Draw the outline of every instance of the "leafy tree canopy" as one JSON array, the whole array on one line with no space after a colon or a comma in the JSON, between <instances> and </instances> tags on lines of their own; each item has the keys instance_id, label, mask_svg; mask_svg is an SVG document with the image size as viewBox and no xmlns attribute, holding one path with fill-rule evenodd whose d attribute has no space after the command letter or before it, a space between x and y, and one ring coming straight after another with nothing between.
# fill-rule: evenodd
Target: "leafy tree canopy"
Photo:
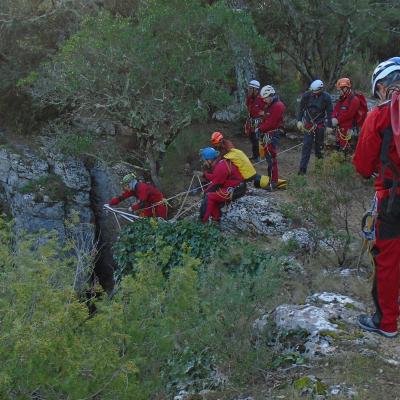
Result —
<instances>
[{"instance_id":1,"label":"leafy tree canopy","mask_svg":"<svg viewBox=\"0 0 400 400\"><path fill-rule=\"evenodd\" d=\"M53 104L61 108L71 106L74 114L88 114L100 117L106 117L134 129L139 140L138 156L151 170L153 180L158 184L158 168L166 149L181 129L193 121L206 118L211 110L230 103L231 70L234 63L234 52L229 44L234 38L258 49L265 49L264 43L255 32L251 17L246 13L233 10L219 2L210 7L197 0L155 0L140 8L137 25L131 19L112 15L105 11L94 17L86 18L79 32L67 41L53 62L45 67L33 87L33 94L43 104ZM31 76L25 82L30 83L36 78Z\"/></svg>"}]
</instances>

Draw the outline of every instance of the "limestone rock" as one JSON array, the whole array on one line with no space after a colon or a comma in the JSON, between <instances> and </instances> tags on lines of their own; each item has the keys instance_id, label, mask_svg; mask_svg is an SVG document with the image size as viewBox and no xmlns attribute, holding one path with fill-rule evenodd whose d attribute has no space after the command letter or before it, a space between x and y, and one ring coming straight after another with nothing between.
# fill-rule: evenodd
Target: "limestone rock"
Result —
<instances>
[{"instance_id":1,"label":"limestone rock","mask_svg":"<svg viewBox=\"0 0 400 400\"><path fill-rule=\"evenodd\" d=\"M327 331L335 332L340 328L335 324L331 323L330 320L339 317L338 313L331 309L327 308L322 308L310 305L291 305L285 304L277 307L275 314L275 323L280 330L289 331L304 330L311 334L314 334Z\"/></svg>"},{"instance_id":2,"label":"limestone rock","mask_svg":"<svg viewBox=\"0 0 400 400\"><path fill-rule=\"evenodd\" d=\"M281 235L287 228L288 222L280 212L270 192L262 190L254 189L251 194L242 197L229 204L227 210L223 215L221 221L221 229L224 231L240 233L245 233L249 235Z\"/></svg>"},{"instance_id":3,"label":"limestone rock","mask_svg":"<svg viewBox=\"0 0 400 400\"><path fill-rule=\"evenodd\" d=\"M283 242L287 243L291 241L293 241L298 244L301 248L309 250L313 248L314 246L313 241L308 232L305 228L299 228L297 229L289 230L282 235L282 238Z\"/></svg>"}]
</instances>

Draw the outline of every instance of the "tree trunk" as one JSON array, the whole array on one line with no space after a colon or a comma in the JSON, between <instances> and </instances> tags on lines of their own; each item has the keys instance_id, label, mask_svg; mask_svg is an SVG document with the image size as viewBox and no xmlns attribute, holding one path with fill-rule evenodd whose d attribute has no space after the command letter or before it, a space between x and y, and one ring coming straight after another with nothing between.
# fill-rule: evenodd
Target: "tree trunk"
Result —
<instances>
[{"instance_id":1,"label":"tree trunk","mask_svg":"<svg viewBox=\"0 0 400 400\"><path fill-rule=\"evenodd\" d=\"M246 96L248 84L251 79L257 79L257 73L255 63L251 49L250 49L236 38L230 38L230 45L235 55L235 71L238 91L237 96L238 103L240 104L241 108L245 109ZM248 8L245 0L226 0L226 4L232 9L236 10L240 10L244 12L248 12Z\"/></svg>"},{"instance_id":2,"label":"tree trunk","mask_svg":"<svg viewBox=\"0 0 400 400\"><path fill-rule=\"evenodd\" d=\"M149 141L148 140L146 147L146 157L149 164L150 173L152 181L157 188L161 189L161 183L159 175L160 161L160 155L158 151L154 149L154 145Z\"/></svg>"}]
</instances>

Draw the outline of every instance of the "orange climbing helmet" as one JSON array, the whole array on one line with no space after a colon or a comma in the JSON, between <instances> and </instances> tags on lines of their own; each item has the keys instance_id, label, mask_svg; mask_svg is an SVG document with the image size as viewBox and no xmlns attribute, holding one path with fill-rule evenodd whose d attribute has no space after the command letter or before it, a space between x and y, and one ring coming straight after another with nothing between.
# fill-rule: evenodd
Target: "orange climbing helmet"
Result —
<instances>
[{"instance_id":1,"label":"orange climbing helmet","mask_svg":"<svg viewBox=\"0 0 400 400\"><path fill-rule=\"evenodd\" d=\"M337 81L336 85L336 89L339 90L343 88L350 88L352 87L351 82L349 78L341 78Z\"/></svg>"},{"instance_id":2,"label":"orange climbing helmet","mask_svg":"<svg viewBox=\"0 0 400 400\"><path fill-rule=\"evenodd\" d=\"M212 145L216 145L220 144L220 143L224 138L222 133L218 131L214 132L213 132L211 136L211 143Z\"/></svg>"}]
</instances>

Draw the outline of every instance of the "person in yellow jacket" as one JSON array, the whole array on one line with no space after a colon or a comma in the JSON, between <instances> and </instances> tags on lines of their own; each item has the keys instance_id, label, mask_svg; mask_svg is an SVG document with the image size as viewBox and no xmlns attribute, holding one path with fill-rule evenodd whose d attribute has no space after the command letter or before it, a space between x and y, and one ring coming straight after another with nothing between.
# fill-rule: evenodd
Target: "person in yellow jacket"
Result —
<instances>
[{"instance_id":1,"label":"person in yellow jacket","mask_svg":"<svg viewBox=\"0 0 400 400\"><path fill-rule=\"evenodd\" d=\"M223 133L216 131L211 136L211 145L220 152L220 157L231 160L233 164L235 164L239 170L245 181L253 181L253 183L256 188L271 189L270 178L265 175L259 175L251 162L247 156L243 151L236 149L231 141L224 138ZM278 180L277 188L282 188L286 187L286 180Z\"/></svg>"}]
</instances>

